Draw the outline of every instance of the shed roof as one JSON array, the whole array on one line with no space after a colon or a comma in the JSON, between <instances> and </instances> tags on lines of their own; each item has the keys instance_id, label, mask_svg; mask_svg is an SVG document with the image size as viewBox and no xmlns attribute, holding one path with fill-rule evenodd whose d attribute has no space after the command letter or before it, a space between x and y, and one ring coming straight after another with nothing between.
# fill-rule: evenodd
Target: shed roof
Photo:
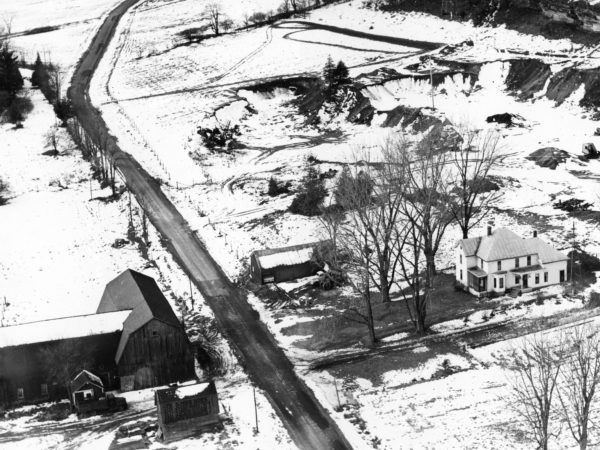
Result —
<instances>
[{"instance_id":1,"label":"shed roof","mask_svg":"<svg viewBox=\"0 0 600 450\"><path fill-rule=\"evenodd\" d=\"M549 263L568 259L567 256L556 250L539 238L534 238L524 239L513 232L505 228L498 228L490 235L460 240L460 244L465 252L466 256L476 256L486 261L493 261L520 257L530 255L537 254L542 263Z\"/></svg>"},{"instance_id":2,"label":"shed roof","mask_svg":"<svg viewBox=\"0 0 600 450\"><path fill-rule=\"evenodd\" d=\"M125 309L133 309L125 321L121 337L115 358L118 364L130 335L152 320L156 319L176 327L181 327L180 323L167 300L153 278L133 270L128 269L107 284L98 308L98 312L114 311Z\"/></svg>"},{"instance_id":3,"label":"shed roof","mask_svg":"<svg viewBox=\"0 0 600 450\"><path fill-rule=\"evenodd\" d=\"M205 383L184 384L156 390L156 395L158 403L163 403L195 397L202 397L215 394L217 393L215 385L213 381Z\"/></svg>"},{"instance_id":4,"label":"shed roof","mask_svg":"<svg viewBox=\"0 0 600 450\"><path fill-rule=\"evenodd\" d=\"M61 318L3 327L0 327L0 348L68 339L105 334L122 331L126 319L132 309L104 313Z\"/></svg>"},{"instance_id":5,"label":"shed roof","mask_svg":"<svg viewBox=\"0 0 600 450\"><path fill-rule=\"evenodd\" d=\"M86 370L82 370L71 382L71 388L72 392L76 392L88 383L93 384L97 386L103 390L103 384L100 378L92 373Z\"/></svg>"},{"instance_id":6,"label":"shed roof","mask_svg":"<svg viewBox=\"0 0 600 450\"><path fill-rule=\"evenodd\" d=\"M324 241L320 241L292 246L254 251L253 254L256 258L261 268L265 269L269 269L281 266L290 266L302 264L311 261L315 248L324 245L331 245L330 241L326 240Z\"/></svg>"}]
</instances>

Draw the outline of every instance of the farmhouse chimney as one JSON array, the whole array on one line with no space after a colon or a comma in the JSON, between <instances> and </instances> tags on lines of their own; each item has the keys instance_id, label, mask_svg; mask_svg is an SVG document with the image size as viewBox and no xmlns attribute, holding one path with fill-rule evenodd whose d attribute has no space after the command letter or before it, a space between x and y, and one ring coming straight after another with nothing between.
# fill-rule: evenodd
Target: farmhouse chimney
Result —
<instances>
[{"instance_id":1,"label":"farmhouse chimney","mask_svg":"<svg viewBox=\"0 0 600 450\"><path fill-rule=\"evenodd\" d=\"M537 238L538 232L537 234L537 230L534 230L533 233L533 237L536 238Z\"/></svg>"}]
</instances>

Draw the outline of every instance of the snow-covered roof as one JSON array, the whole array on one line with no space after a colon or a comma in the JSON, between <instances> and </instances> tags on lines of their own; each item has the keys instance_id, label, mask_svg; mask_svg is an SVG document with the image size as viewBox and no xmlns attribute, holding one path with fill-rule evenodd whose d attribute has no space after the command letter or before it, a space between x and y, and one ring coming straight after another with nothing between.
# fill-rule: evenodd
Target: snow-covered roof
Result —
<instances>
[{"instance_id":1,"label":"snow-covered roof","mask_svg":"<svg viewBox=\"0 0 600 450\"><path fill-rule=\"evenodd\" d=\"M89 383L94 384L103 390L103 382L99 377L92 373L84 369L72 380L71 384L71 388L72 392L76 392L84 386Z\"/></svg>"},{"instance_id":2,"label":"snow-covered roof","mask_svg":"<svg viewBox=\"0 0 600 450\"><path fill-rule=\"evenodd\" d=\"M213 381L202 383L197 383L193 380L191 384L187 383L175 385L156 390L155 393L158 403L164 403L200 396L217 395L216 387Z\"/></svg>"},{"instance_id":3,"label":"snow-covered roof","mask_svg":"<svg viewBox=\"0 0 600 450\"><path fill-rule=\"evenodd\" d=\"M0 348L75 338L94 335L105 334L122 330L124 322L132 310L123 310L113 312L61 318L21 324L12 326L0 327Z\"/></svg>"},{"instance_id":4,"label":"snow-covered roof","mask_svg":"<svg viewBox=\"0 0 600 450\"><path fill-rule=\"evenodd\" d=\"M493 231L491 235L461 240L460 244L465 252L466 256L476 256L486 261L493 261L520 257L524 256L537 254L542 263L549 263L558 261L567 260L567 256L556 250L538 237L524 239L508 229L500 228Z\"/></svg>"},{"instance_id":5,"label":"snow-covered roof","mask_svg":"<svg viewBox=\"0 0 600 450\"><path fill-rule=\"evenodd\" d=\"M197 395L205 391L210 385L210 383L201 383L195 384L185 386L181 386L176 389L174 394L176 398L181 399Z\"/></svg>"},{"instance_id":6,"label":"snow-covered roof","mask_svg":"<svg viewBox=\"0 0 600 450\"><path fill-rule=\"evenodd\" d=\"M307 263L312 259L315 248L322 246L331 246L331 242L327 240L291 246L280 248L274 248L255 251L253 253L254 257L258 260L260 267L264 269L270 269L281 266L292 266Z\"/></svg>"},{"instance_id":7,"label":"snow-covered roof","mask_svg":"<svg viewBox=\"0 0 600 450\"><path fill-rule=\"evenodd\" d=\"M305 249L286 251L269 255L259 256L259 261L262 268L268 269L280 266L289 266L303 264L311 260L314 251L313 248L303 248Z\"/></svg>"}]
</instances>

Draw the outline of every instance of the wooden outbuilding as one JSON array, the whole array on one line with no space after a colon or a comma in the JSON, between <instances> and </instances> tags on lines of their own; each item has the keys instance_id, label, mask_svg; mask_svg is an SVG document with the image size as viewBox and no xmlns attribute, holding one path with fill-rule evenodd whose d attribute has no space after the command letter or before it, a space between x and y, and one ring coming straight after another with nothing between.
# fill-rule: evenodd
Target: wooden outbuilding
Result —
<instances>
[{"instance_id":1,"label":"wooden outbuilding","mask_svg":"<svg viewBox=\"0 0 600 450\"><path fill-rule=\"evenodd\" d=\"M73 398L73 403L76 404L85 401L98 400L104 393L104 386L102 380L97 376L86 370L82 370L71 382L71 394Z\"/></svg>"},{"instance_id":2,"label":"wooden outbuilding","mask_svg":"<svg viewBox=\"0 0 600 450\"><path fill-rule=\"evenodd\" d=\"M155 391L155 403L157 407L158 425L158 437L165 441L186 438L220 423L219 414L219 404L217 391L213 381L206 383L200 383L175 385Z\"/></svg>"},{"instance_id":3,"label":"wooden outbuilding","mask_svg":"<svg viewBox=\"0 0 600 450\"><path fill-rule=\"evenodd\" d=\"M124 310L132 310L123 325L123 331L117 348L115 357L122 391L136 390L195 378L194 362L191 344L181 324L154 279L133 270L126 270L107 285L98 308L97 313Z\"/></svg>"},{"instance_id":4,"label":"wooden outbuilding","mask_svg":"<svg viewBox=\"0 0 600 450\"><path fill-rule=\"evenodd\" d=\"M331 241L320 241L311 243L278 248L259 250L253 252L250 257L250 265L251 277L254 283L259 284L275 283L288 281L309 276L316 274L319 269L318 265L313 261L313 256L317 248L331 245Z\"/></svg>"}]
</instances>

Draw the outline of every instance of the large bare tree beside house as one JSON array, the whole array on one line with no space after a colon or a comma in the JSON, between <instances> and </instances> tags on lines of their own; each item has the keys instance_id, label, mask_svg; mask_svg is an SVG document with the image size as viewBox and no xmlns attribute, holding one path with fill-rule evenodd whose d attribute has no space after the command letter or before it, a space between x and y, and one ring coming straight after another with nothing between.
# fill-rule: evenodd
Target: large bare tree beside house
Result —
<instances>
[{"instance_id":1,"label":"large bare tree beside house","mask_svg":"<svg viewBox=\"0 0 600 450\"><path fill-rule=\"evenodd\" d=\"M443 148L443 139L439 133L433 132L416 143L413 148L403 144L390 148L384 157L388 165L394 165L408 168L405 172L404 189L402 211L404 219L419 237L422 254L426 262L426 276L427 284L430 288L436 271L435 259L446 230L453 218L448 208L449 188L448 152Z\"/></svg>"},{"instance_id":2,"label":"large bare tree beside house","mask_svg":"<svg viewBox=\"0 0 600 450\"><path fill-rule=\"evenodd\" d=\"M484 133L473 130L467 130L462 133L463 142L453 153L451 160L455 177L449 204L454 219L460 228L464 239L468 238L469 231L480 223L487 216L491 205L499 196L498 191L494 189L490 179L490 171L497 165L500 156L498 150L499 134L493 131Z\"/></svg>"},{"instance_id":3,"label":"large bare tree beside house","mask_svg":"<svg viewBox=\"0 0 600 450\"><path fill-rule=\"evenodd\" d=\"M390 301L390 290L394 284L399 257L398 253L394 248L398 243L393 237L401 217L403 196L402 194L404 171L401 166L384 163L372 164L368 154L360 151L355 153L351 171L347 166L340 177L336 194L336 200L348 213L348 221L341 226L337 240L344 248L349 247L364 254L362 259L368 268L371 283L381 294L381 299L384 303ZM381 150L385 154L392 147L403 144L389 140Z\"/></svg>"}]
</instances>

